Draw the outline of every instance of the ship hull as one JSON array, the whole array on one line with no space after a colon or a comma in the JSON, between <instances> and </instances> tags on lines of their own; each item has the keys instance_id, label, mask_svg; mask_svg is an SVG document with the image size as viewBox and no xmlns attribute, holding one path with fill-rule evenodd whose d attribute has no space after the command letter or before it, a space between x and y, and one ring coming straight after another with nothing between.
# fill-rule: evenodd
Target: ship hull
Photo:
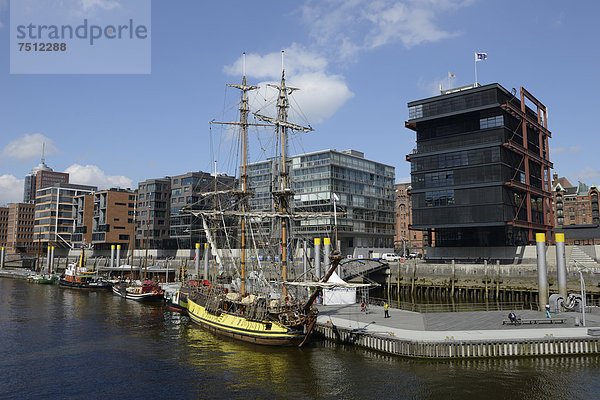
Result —
<instances>
[{"instance_id":1,"label":"ship hull","mask_svg":"<svg viewBox=\"0 0 600 400\"><path fill-rule=\"evenodd\" d=\"M59 279L59 286L66 288L76 289L89 290L111 290L112 284L108 282L74 282L68 281L64 279Z\"/></svg>"},{"instance_id":2,"label":"ship hull","mask_svg":"<svg viewBox=\"0 0 600 400\"><path fill-rule=\"evenodd\" d=\"M243 317L225 312L216 315L207 311L204 307L196 303L192 300L188 299L188 314L191 320L202 327L216 334L255 344L275 346L299 346L304 343L310 332L291 331L286 328L277 322L263 321L250 321Z\"/></svg>"},{"instance_id":3,"label":"ship hull","mask_svg":"<svg viewBox=\"0 0 600 400\"><path fill-rule=\"evenodd\" d=\"M113 293L119 296L127 299L136 301L141 302L157 302L164 301L164 295L159 293L154 294L153 292L144 293L138 294L132 293L127 291L125 287L113 286L112 289Z\"/></svg>"}]
</instances>

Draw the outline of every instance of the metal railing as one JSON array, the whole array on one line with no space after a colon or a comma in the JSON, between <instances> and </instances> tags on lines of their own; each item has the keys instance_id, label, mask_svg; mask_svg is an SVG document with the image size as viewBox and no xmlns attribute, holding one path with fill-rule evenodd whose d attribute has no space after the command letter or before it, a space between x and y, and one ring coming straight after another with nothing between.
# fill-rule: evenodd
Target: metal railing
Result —
<instances>
[{"instance_id":1,"label":"metal railing","mask_svg":"<svg viewBox=\"0 0 600 400\"><path fill-rule=\"evenodd\" d=\"M372 305L382 306L387 302L393 308L409 311L423 313L461 312L492 311L530 310L534 309L531 305L527 305L522 302L495 302L491 301L486 303L467 303L433 304L404 302L395 300L388 300L380 298L369 298L368 303Z\"/></svg>"}]
</instances>

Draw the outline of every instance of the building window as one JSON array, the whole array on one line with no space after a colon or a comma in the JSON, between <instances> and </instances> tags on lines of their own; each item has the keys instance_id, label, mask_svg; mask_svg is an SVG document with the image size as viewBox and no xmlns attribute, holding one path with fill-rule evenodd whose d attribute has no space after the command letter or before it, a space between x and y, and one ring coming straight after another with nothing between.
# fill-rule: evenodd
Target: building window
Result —
<instances>
[{"instance_id":1,"label":"building window","mask_svg":"<svg viewBox=\"0 0 600 400\"><path fill-rule=\"evenodd\" d=\"M480 119L480 129L485 129L489 128L500 127L504 125L503 116L501 115L502 116L497 116L493 117L485 118Z\"/></svg>"},{"instance_id":2,"label":"building window","mask_svg":"<svg viewBox=\"0 0 600 400\"><path fill-rule=\"evenodd\" d=\"M430 207L433 206L445 206L454 204L454 190L442 190L438 191L434 191L426 192L425 200L426 206Z\"/></svg>"}]
</instances>

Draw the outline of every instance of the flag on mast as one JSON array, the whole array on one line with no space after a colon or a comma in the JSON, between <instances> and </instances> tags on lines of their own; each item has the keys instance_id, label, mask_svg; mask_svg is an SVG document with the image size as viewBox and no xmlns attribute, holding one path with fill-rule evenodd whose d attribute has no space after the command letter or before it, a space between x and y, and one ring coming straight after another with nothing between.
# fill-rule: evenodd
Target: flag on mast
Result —
<instances>
[{"instance_id":1,"label":"flag on mast","mask_svg":"<svg viewBox=\"0 0 600 400\"><path fill-rule=\"evenodd\" d=\"M456 77L455 75L450 72L448 72L448 78L450 78L455 79Z\"/></svg>"},{"instance_id":2,"label":"flag on mast","mask_svg":"<svg viewBox=\"0 0 600 400\"><path fill-rule=\"evenodd\" d=\"M487 59L487 53L475 52L475 61L483 61Z\"/></svg>"}]
</instances>

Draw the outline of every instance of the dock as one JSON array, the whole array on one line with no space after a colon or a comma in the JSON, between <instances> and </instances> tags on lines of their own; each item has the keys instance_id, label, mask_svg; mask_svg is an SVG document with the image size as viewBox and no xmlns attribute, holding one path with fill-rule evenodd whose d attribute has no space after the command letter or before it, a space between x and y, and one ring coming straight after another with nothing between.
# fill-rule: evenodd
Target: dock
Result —
<instances>
[{"instance_id":1,"label":"dock","mask_svg":"<svg viewBox=\"0 0 600 400\"><path fill-rule=\"evenodd\" d=\"M509 311L489 311L434 313L420 313L390 308L390 318L384 318L383 307L369 306L368 312L362 312L358 304L351 305L319 306L319 314L315 333L329 340L405 357L454 359L461 358L517 357L534 356L587 355L600 353L600 309L586 314L586 326L575 326L576 322L581 318L581 314L572 312L555 313L551 316L557 320L564 319L564 323L550 324L507 325L503 324ZM528 310L519 310L516 315L523 320L542 320L545 316L544 312Z\"/></svg>"}]
</instances>

